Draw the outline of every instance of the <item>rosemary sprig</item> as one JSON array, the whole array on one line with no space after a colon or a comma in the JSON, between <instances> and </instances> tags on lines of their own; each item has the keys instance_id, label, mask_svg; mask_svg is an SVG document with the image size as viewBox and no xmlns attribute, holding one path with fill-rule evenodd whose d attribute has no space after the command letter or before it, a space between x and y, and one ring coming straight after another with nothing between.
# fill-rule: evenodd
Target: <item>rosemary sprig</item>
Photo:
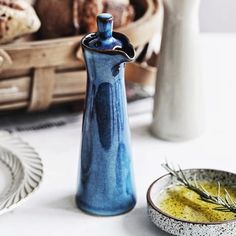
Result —
<instances>
[{"instance_id":1,"label":"rosemary sprig","mask_svg":"<svg viewBox=\"0 0 236 236\"><path fill-rule=\"evenodd\" d=\"M166 169L171 175L175 176L179 183L187 188L192 191L198 194L201 200L212 204L217 205L218 206L212 209L217 210L223 212L229 212L236 213L236 201L233 200L229 193L226 189L224 189L225 195L221 197L221 186L219 182L218 183L218 192L217 196L211 195L201 184L197 183L196 178L195 178L193 182L190 182L186 177L181 168L179 166L179 170L177 171L173 168L170 167L168 163L164 163L166 164L162 164L162 167Z\"/></svg>"}]
</instances>

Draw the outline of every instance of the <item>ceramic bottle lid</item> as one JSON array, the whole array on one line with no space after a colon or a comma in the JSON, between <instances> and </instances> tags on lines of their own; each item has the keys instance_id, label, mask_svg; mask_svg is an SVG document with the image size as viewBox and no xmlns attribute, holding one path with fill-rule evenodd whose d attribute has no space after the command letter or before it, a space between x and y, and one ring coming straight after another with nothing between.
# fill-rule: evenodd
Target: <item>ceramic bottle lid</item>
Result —
<instances>
[{"instance_id":1,"label":"ceramic bottle lid","mask_svg":"<svg viewBox=\"0 0 236 236\"><path fill-rule=\"evenodd\" d=\"M122 48L122 42L114 37L113 36L113 18L111 14L107 13L102 13L97 16L97 26L98 30L96 34L96 37L91 40L88 44L89 47L92 48L99 50L110 50L120 48Z\"/></svg>"}]
</instances>

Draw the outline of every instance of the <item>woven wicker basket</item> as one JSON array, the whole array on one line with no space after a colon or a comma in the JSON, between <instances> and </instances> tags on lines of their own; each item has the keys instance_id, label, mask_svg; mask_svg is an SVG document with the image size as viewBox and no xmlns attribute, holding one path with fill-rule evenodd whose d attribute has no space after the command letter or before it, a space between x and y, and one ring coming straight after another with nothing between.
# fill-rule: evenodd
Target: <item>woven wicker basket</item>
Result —
<instances>
[{"instance_id":1,"label":"woven wicker basket","mask_svg":"<svg viewBox=\"0 0 236 236\"><path fill-rule=\"evenodd\" d=\"M51 40L46 40L3 45L0 50L0 111L7 110L25 109L28 111L37 111L44 110L55 104L77 101L84 98L86 83L86 73L80 47L80 41L83 35ZM160 22L160 4L158 0L134 0L137 9L142 9L140 18L126 27L116 30L127 35L135 47L139 47L144 45L150 40L160 27L158 22ZM145 83L151 80L155 73L155 69L146 68L134 63L130 63L127 67L126 79L136 82ZM140 79L140 73L142 76Z\"/></svg>"}]
</instances>

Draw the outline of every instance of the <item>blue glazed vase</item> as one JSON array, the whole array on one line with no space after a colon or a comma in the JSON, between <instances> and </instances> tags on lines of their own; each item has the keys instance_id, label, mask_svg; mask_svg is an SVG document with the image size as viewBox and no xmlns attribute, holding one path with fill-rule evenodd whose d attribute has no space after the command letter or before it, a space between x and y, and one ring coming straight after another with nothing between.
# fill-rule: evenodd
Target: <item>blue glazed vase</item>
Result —
<instances>
[{"instance_id":1,"label":"blue glazed vase","mask_svg":"<svg viewBox=\"0 0 236 236\"><path fill-rule=\"evenodd\" d=\"M135 206L136 200L133 179L130 146L130 137L127 113L127 107L124 79L124 63L134 60L135 54L134 50L128 39L123 34L112 32L113 21L111 14L100 14L97 18L98 32L89 34L82 39L81 43L83 50L87 71L87 75L88 79L87 83L86 102L83 120L81 158L79 185L76 196L76 203L79 208L89 213L97 215L109 216L121 214L130 210Z\"/></svg>"}]
</instances>

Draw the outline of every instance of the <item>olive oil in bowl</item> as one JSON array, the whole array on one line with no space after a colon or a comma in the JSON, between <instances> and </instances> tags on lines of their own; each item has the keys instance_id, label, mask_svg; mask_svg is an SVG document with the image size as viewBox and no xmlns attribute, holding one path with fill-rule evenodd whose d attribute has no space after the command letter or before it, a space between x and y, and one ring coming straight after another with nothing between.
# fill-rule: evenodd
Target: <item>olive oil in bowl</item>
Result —
<instances>
[{"instance_id":1,"label":"olive oil in bowl","mask_svg":"<svg viewBox=\"0 0 236 236\"><path fill-rule=\"evenodd\" d=\"M214 204L207 202L201 200L198 194L190 190L184 186L178 185L172 185L162 191L158 197L157 206L165 213L175 218L186 221L207 223L212 222L219 222L224 221L231 220L235 219L235 213L229 212L225 212L214 210L217 206ZM199 183L202 186L212 195L218 196L218 184L204 181ZM226 188L232 198L234 202L236 199L236 188L226 186L222 186L220 196L224 196L225 193L224 188Z\"/></svg>"}]
</instances>

